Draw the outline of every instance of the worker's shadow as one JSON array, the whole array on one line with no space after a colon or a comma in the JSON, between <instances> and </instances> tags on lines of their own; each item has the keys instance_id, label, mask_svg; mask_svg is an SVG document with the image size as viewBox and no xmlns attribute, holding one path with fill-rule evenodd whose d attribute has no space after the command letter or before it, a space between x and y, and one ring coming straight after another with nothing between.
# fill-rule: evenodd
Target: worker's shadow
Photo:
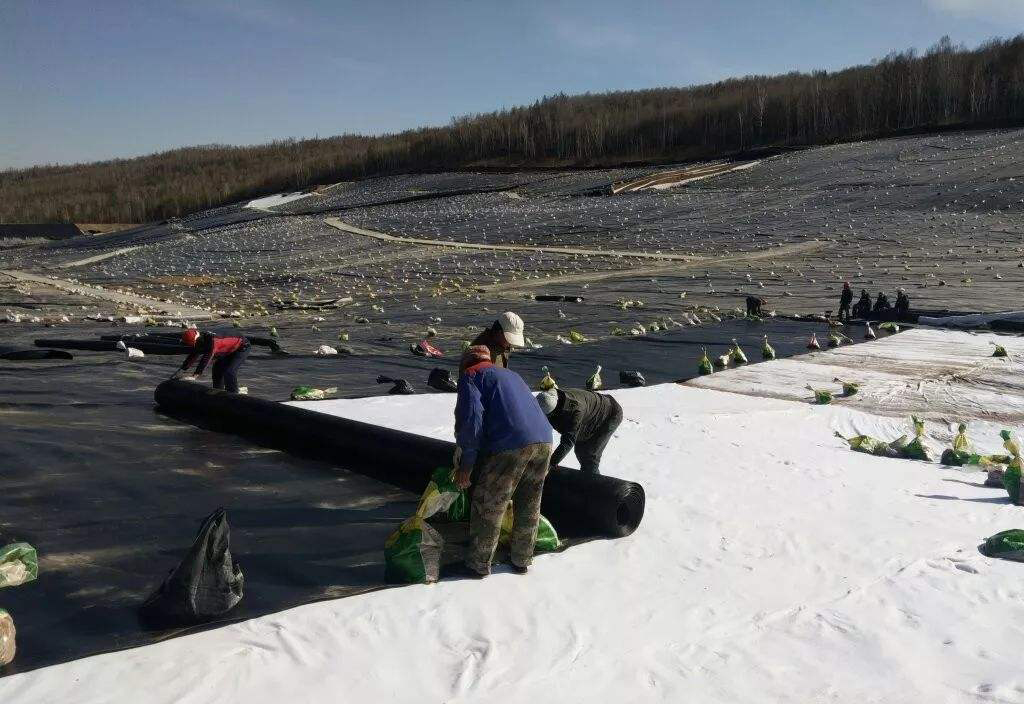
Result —
<instances>
[{"instance_id":1,"label":"worker's shadow","mask_svg":"<svg viewBox=\"0 0 1024 704\"><path fill-rule=\"evenodd\" d=\"M928 495L922 494L914 494L914 496L921 498L960 501L995 504L1009 504L1010 500L1008 496L996 497L986 497L968 498L937 494L932 494Z\"/></svg>"}]
</instances>

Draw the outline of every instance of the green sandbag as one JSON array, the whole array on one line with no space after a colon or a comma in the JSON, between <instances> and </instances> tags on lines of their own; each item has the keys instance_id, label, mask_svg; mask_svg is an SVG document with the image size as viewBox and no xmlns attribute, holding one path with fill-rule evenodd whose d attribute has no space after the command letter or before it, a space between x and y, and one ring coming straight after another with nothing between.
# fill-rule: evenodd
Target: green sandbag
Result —
<instances>
[{"instance_id":1,"label":"green sandbag","mask_svg":"<svg viewBox=\"0 0 1024 704\"><path fill-rule=\"evenodd\" d=\"M440 533L419 516L414 516L405 521L388 539L385 545L385 580L389 583L427 583L436 582L439 577L443 540Z\"/></svg>"},{"instance_id":2,"label":"green sandbag","mask_svg":"<svg viewBox=\"0 0 1024 704\"><path fill-rule=\"evenodd\" d=\"M534 547L535 552L553 551L559 549L560 541L553 526L542 514L539 519L537 534ZM501 522L499 532L499 545L508 545L513 525L513 513L512 502L508 503Z\"/></svg>"},{"instance_id":3,"label":"green sandbag","mask_svg":"<svg viewBox=\"0 0 1024 704\"><path fill-rule=\"evenodd\" d=\"M698 371L700 375L707 375L713 373L713 365L707 354L706 349L702 348L702 356L698 363Z\"/></svg>"},{"instance_id":4,"label":"green sandbag","mask_svg":"<svg viewBox=\"0 0 1024 704\"><path fill-rule=\"evenodd\" d=\"M434 472L425 493L430 492L432 487L440 493L453 493L457 495L446 510L440 511L433 516L432 520L439 520L447 522L464 522L469 520L469 501L466 491L459 488L454 482L454 472L451 468L443 467L438 467Z\"/></svg>"},{"instance_id":5,"label":"green sandbag","mask_svg":"<svg viewBox=\"0 0 1024 704\"><path fill-rule=\"evenodd\" d=\"M989 557L1011 560L1020 562L1024 562L1024 530L1018 529L1010 529L996 534L987 539L980 549L983 554Z\"/></svg>"},{"instance_id":6,"label":"green sandbag","mask_svg":"<svg viewBox=\"0 0 1024 704\"><path fill-rule=\"evenodd\" d=\"M439 578L443 539L439 532L427 523L426 519L448 512L460 498L465 502L465 494L454 485L451 468L438 468L424 491L414 515L402 523L388 538L385 544L385 579L390 583L433 583ZM461 512L468 514L464 504Z\"/></svg>"},{"instance_id":7,"label":"green sandbag","mask_svg":"<svg viewBox=\"0 0 1024 704\"><path fill-rule=\"evenodd\" d=\"M829 390L817 390L808 385L806 388L814 393L815 403L823 405L832 403L833 395Z\"/></svg>"},{"instance_id":8,"label":"green sandbag","mask_svg":"<svg viewBox=\"0 0 1024 704\"><path fill-rule=\"evenodd\" d=\"M1020 483L1022 474L1021 469L1021 458L1019 445L1012 437L1010 430L1004 430L999 434L1004 441L1004 447L1010 454L1012 458L1003 474L1003 484L1013 504L1020 504Z\"/></svg>"},{"instance_id":9,"label":"green sandbag","mask_svg":"<svg viewBox=\"0 0 1024 704\"><path fill-rule=\"evenodd\" d=\"M924 430L924 422L919 419L915 416L912 416L912 423L914 428L915 438L908 443L898 446L900 456L906 459L910 459L926 461L930 461L930 457L928 451L923 442Z\"/></svg>"},{"instance_id":10,"label":"green sandbag","mask_svg":"<svg viewBox=\"0 0 1024 704\"><path fill-rule=\"evenodd\" d=\"M21 542L6 545L0 549L0 588L17 586L36 579L38 575L38 558L35 548L27 543Z\"/></svg>"},{"instance_id":11,"label":"green sandbag","mask_svg":"<svg viewBox=\"0 0 1024 704\"><path fill-rule=\"evenodd\" d=\"M1012 503L1016 505L1020 503L1020 485L1022 473L1019 461L1014 460L1007 467L1003 475L1003 485L1007 492Z\"/></svg>"}]
</instances>

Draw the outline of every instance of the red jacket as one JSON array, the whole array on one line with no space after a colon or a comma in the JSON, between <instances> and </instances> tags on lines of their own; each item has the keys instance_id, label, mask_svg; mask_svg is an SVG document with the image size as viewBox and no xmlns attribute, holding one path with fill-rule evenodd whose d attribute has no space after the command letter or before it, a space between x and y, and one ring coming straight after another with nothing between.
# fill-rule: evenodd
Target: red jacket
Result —
<instances>
[{"instance_id":1,"label":"red jacket","mask_svg":"<svg viewBox=\"0 0 1024 704\"><path fill-rule=\"evenodd\" d=\"M201 375L205 368L214 357L222 357L232 354L248 344L247 340L243 337L217 337L208 333L203 333L197 342L194 350L186 359L180 369L187 369L198 359L200 360L195 373Z\"/></svg>"}]
</instances>

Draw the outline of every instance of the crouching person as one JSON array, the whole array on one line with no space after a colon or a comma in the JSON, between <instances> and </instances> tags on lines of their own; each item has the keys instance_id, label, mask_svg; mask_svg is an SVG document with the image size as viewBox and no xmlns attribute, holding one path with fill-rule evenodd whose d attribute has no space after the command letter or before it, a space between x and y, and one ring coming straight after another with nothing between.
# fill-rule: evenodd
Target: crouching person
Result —
<instances>
[{"instance_id":1,"label":"crouching person","mask_svg":"<svg viewBox=\"0 0 1024 704\"><path fill-rule=\"evenodd\" d=\"M610 439L623 420L622 408L615 399L610 396L581 389L560 389L556 388L537 394L538 404L547 417L552 427L560 433L561 439L551 459L551 467L556 466L573 448L583 472L598 474L601 458Z\"/></svg>"},{"instance_id":2,"label":"crouching person","mask_svg":"<svg viewBox=\"0 0 1024 704\"><path fill-rule=\"evenodd\" d=\"M538 525L544 481L548 471L552 436L551 428L526 384L518 374L497 366L490 361L490 352L485 346L474 346L467 352L470 362L459 380L455 427L459 458L456 480L460 487L466 488L475 481L470 512L470 540L465 562L470 576L488 576L498 540L500 525L509 499L513 504L513 526L510 544L512 565L516 570L524 573L532 560Z\"/></svg>"}]
</instances>

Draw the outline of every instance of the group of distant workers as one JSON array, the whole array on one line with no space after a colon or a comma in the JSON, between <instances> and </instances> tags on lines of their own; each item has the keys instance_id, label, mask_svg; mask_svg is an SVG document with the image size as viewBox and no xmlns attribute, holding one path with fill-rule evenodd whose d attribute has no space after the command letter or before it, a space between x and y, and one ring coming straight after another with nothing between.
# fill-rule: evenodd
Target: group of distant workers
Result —
<instances>
[{"instance_id":1,"label":"group of distant workers","mask_svg":"<svg viewBox=\"0 0 1024 704\"><path fill-rule=\"evenodd\" d=\"M622 408L613 397L583 389L551 389L534 394L519 374L508 369L510 355L515 348L526 346L523 319L513 312L505 312L473 340L460 360L455 413L456 450L453 459L456 484L464 490L474 484L470 512L470 540L462 572L468 576L483 577L489 575L507 503L513 501L513 526L509 545L513 570L524 574L532 560L540 514L541 497L547 472L574 450L582 472L598 474L603 451L624 417ZM183 332L182 343L193 349L173 376L180 379L196 363L192 378L197 380L212 360L213 387L235 393L239 392L237 372L249 354L250 342L245 336L222 336L190 329ZM552 428L560 433L560 443L552 452Z\"/></svg>"},{"instance_id":2,"label":"group of distant workers","mask_svg":"<svg viewBox=\"0 0 1024 704\"><path fill-rule=\"evenodd\" d=\"M858 302L853 305L853 292L849 282L845 282L840 297L838 316L840 320L865 319L871 316L885 316L891 312L900 317L907 315L910 309L910 300L904 288L898 288L895 305L891 304L888 298L884 292L879 292L873 305L870 295L862 288Z\"/></svg>"}]
</instances>

